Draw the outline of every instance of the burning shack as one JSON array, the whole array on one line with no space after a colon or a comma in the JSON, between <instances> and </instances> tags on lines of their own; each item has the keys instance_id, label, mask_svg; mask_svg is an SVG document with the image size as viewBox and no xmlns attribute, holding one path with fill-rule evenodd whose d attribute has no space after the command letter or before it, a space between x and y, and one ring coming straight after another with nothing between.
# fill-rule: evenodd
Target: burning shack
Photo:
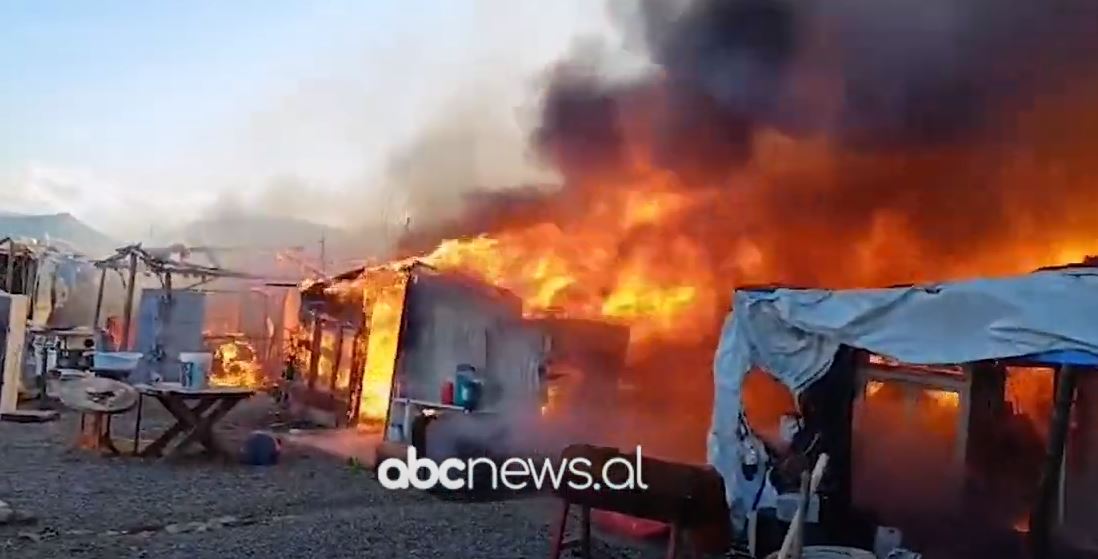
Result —
<instances>
[{"instance_id":1,"label":"burning shack","mask_svg":"<svg viewBox=\"0 0 1098 559\"><path fill-rule=\"evenodd\" d=\"M581 407L592 395L610 396L616 386L615 376L623 363L628 340L628 330L596 321L525 317L522 301L512 293L458 273L441 271L415 260L350 272L303 287L292 351L293 372L288 391L293 410L326 425L351 425L383 429L386 440L411 444L417 419L427 416L480 416L496 423L513 423L529 417L572 417L566 410ZM447 400L445 390L459 369L473 370L482 387L475 407Z\"/></svg>"},{"instance_id":2,"label":"burning shack","mask_svg":"<svg viewBox=\"0 0 1098 559\"><path fill-rule=\"evenodd\" d=\"M1064 550L1093 552L1097 548L1092 529L1098 510L1087 498L1098 479L1098 446L1094 443L1096 383L1092 379L1098 359L1098 332L1092 318L1098 310L1098 269L1074 267L1008 278L900 288L840 291L793 289L739 290L716 356L718 378L710 456L727 483L735 523L768 506L767 501L792 488L783 485L781 465L792 454L827 453L831 458L820 510L822 533L832 543L872 547L874 525L900 527L907 544L933 557L1051 557ZM743 381L753 369L773 376L797 395L795 408L783 422L800 426L781 440L764 440L765 420L745 414ZM757 474L742 465L748 462L765 465Z\"/></svg>"}]
</instances>

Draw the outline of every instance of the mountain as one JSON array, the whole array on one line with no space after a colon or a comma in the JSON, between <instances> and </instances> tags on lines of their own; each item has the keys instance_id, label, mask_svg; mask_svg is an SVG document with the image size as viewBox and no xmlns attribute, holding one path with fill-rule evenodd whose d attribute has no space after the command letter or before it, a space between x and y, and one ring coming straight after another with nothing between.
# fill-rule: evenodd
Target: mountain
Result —
<instances>
[{"instance_id":1,"label":"mountain","mask_svg":"<svg viewBox=\"0 0 1098 559\"><path fill-rule=\"evenodd\" d=\"M0 237L27 238L63 244L78 252L94 257L103 257L109 255L122 244L67 213L36 215L29 215L6 212L0 212Z\"/></svg>"},{"instance_id":2,"label":"mountain","mask_svg":"<svg viewBox=\"0 0 1098 559\"><path fill-rule=\"evenodd\" d=\"M158 235L154 242L164 245L179 243L192 247L212 247L218 255L217 265L245 272L282 276L288 273L286 262L274 262L273 255L292 253L294 259L306 262L309 266L318 267L323 239L325 262L329 272L352 266L349 262L376 254L385 247L380 236L349 231L297 218L258 215L226 215L197 220L178 229Z\"/></svg>"}]
</instances>

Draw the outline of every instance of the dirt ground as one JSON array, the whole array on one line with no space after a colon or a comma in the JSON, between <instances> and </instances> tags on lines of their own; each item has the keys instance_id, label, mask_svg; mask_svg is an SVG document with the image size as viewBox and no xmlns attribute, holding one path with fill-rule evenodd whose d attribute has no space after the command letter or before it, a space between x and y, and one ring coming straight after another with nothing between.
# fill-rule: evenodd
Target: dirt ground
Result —
<instances>
[{"instance_id":1,"label":"dirt ground","mask_svg":"<svg viewBox=\"0 0 1098 559\"><path fill-rule=\"evenodd\" d=\"M73 447L79 415L66 412L58 421L42 424L0 423L0 498L14 509L36 517L32 525L0 526L0 558L186 558L190 559L256 557L390 558L395 557L512 558L548 556L550 500L544 497L482 503L444 501L417 491L387 491L378 484L372 471L308 446L288 441L278 466L256 467L191 460L169 462L124 456L108 457ZM259 396L241 406L220 424L225 441L232 446L253 430L271 424L271 402ZM151 438L169 419L155 402L146 401L142 438ZM650 554L623 545L599 540L595 548L599 557L642 557ZM128 414L115 422L115 435L124 451L132 448L133 418Z\"/></svg>"}]
</instances>

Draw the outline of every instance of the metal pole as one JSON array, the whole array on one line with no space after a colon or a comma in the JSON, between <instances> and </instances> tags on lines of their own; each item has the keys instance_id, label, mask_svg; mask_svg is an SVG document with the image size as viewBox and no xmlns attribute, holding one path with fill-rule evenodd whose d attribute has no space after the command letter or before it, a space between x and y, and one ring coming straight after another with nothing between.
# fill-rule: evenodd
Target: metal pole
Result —
<instances>
[{"instance_id":1,"label":"metal pole","mask_svg":"<svg viewBox=\"0 0 1098 559\"><path fill-rule=\"evenodd\" d=\"M1050 424L1047 450L1037 494L1037 498L1031 516L1031 544L1033 548L1034 557L1047 557L1051 549L1051 537L1058 490L1061 483L1062 468L1077 378L1072 367L1064 364L1056 375L1055 398Z\"/></svg>"},{"instance_id":2,"label":"metal pole","mask_svg":"<svg viewBox=\"0 0 1098 559\"><path fill-rule=\"evenodd\" d=\"M134 295L137 270L137 252L131 251L129 257L129 277L126 292L124 311L123 339L120 345L124 350L130 350L130 333L131 327Z\"/></svg>"},{"instance_id":3,"label":"metal pole","mask_svg":"<svg viewBox=\"0 0 1098 559\"><path fill-rule=\"evenodd\" d=\"M105 281L107 272L107 268L104 266L101 270L99 281L96 303L92 324L93 328L98 326L100 322L105 285Z\"/></svg>"}]
</instances>

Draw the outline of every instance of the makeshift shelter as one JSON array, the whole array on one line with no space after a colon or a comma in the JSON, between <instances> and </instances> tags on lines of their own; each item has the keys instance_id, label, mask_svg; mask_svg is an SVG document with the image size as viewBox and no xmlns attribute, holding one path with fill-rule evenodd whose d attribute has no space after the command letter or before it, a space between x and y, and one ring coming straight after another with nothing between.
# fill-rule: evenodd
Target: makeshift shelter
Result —
<instances>
[{"instance_id":1,"label":"makeshift shelter","mask_svg":"<svg viewBox=\"0 0 1098 559\"><path fill-rule=\"evenodd\" d=\"M0 239L0 291L25 295L32 299L28 318L34 327L65 327L83 324L90 316L95 290L94 269L91 261L76 253L51 244L45 244L32 240L18 240L11 238Z\"/></svg>"},{"instance_id":2,"label":"makeshift shelter","mask_svg":"<svg viewBox=\"0 0 1098 559\"><path fill-rule=\"evenodd\" d=\"M521 301L514 295L456 274L442 272L415 262L406 265L354 270L327 281L313 284L303 289L300 311L298 369L302 375L295 378L291 391L293 398L324 423L342 424L389 420L391 430L404 432L409 428L401 421L420 403L437 399L444 378L453 374L458 365L470 365L491 380L498 391L485 404L504 404L538 396L538 366L544 344L541 334L523 323ZM392 399L394 384L400 384L400 397ZM528 403L536 409L537 401Z\"/></svg>"},{"instance_id":3,"label":"makeshift shelter","mask_svg":"<svg viewBox=\"0 0 1098 559\"><path fill-rule=\"evenodd\" d=\"M288 385L291 406L300 414L326 425L381 425L387 442L425 445L426 421L430 421L435 449L446 447L441 441L459 438L441 433L447 429L468 433L498 432L513 424L523 423L525 436L543 419L565 429L563 417L582 422L592 410L614 405L618 376L629 340L627 328L593 321L550 318L524 319L522 301L514 294L460 273L443 271L412 260L389 265L358 269L304 287L299 302L288 300L287 318L296 310L300 322L286 325L292 339L294 360ZM444 394L458 371L470 367L483 387L474 410L446 400ZM457 425L465 420L494 423L492 429L480 423L474 428ZM485 446L505 444L497 438Z\"/></svg>"},{"instance_id":4,"label":"makeshift shelter","mask_svg":"<svg viewBox=\"0 0 1098 559\"><path fill-rule=\"evenodd\" d=\"M258 280L257 276L185 261L176 257L186 254L185 247L171 247L167 249L145 249L140 244L118 248L115 255L95 263L100 270L99 287L92 324L98 326L103 315L104 296L109 270L121 275L124 289L122 323L117 334L119 349L135 349L145 356L133 380L142 380L157 376L166 380L174 380L177 375L178 354L182 352L199 352L209 349L204 338L206 295L199 288L217 280ZM140 276L155 275L160 287L140 289ZM138 328L132 327L136 319Z\"/></svg>"},{"instance_id":5,"label":"makeshift shelter","mask_svg":"<svg viewBox=\"0 0 1098 559\"><path fill-rule=\"evenodd\" d=\"M35 278L37 267L37 256L35 251L29 246L10 237L0 239L0 290L13 294L32 295L34 291Z\"/></svg>"},{"instance_id":6,"label":"makeshift shelter","mask_svg":"<svg viewBox=\"0 0 1098 559\"><path fill-rule=\"evenodd\" d=\"M1084 266L1034 272L1023 276L893 288L837 291L787 288L745 289L735 292L733 310L724 325L714 362L715 392L712 426L709 438L709 461L723 476L734 526L743 527L748 513L775 496L764 475L756 475L748 465L767 451L743 414L743 385L750 370L763 370L796 394L806 423L816 422L822 450L832 456L829 472L841 515L853 500L852 457L856 408L872 379L862 374L869 366L894 365L906 371L891 376L902 382L924 382L929 388L957 394L961 457L969 462L963 451L983 429L988 429L997 390L1001 401L1002 387L988 381L1008 362L1060 368L1055 376L1056 396L1048 427L1047 448L1035 497L1029 530L1037 553L1048 551L1052 533L1064 529L1064 483L1063 468L1071 403L1089 403L1095 394L1093 383L1077 383L1075 370L1098 362L1098 268ZM1090 459L1083 469L1098 470L1098 460ZM1077 479L1077 483L1090 485L1093 480Z\"/></svg>"}]
</instances>

